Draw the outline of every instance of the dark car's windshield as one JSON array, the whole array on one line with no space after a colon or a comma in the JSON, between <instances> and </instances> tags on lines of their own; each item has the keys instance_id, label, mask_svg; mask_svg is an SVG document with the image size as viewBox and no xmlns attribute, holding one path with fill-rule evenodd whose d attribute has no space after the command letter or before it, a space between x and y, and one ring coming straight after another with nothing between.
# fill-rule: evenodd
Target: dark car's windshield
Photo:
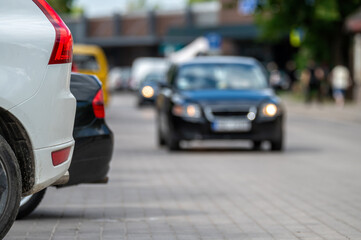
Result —
<instances>
[{"instance_id":1,"label":"dark car's windshield","mask_svg":"<svg viewBox=\"0 0 361 240\"><path fill-rule=\"evenodd\" d=\"M267 88L268 84L267 83L266 77L259 66L255 65L237 64L193 64L191 65L186 65L180 68L175 83L176 88L180 90L204 90L208 89L229 90L262 89Z\"/></svg>"},{"instance_id":2,"label":"dark car's windshield","mask_svg":"<svg viewBox=\"0 0 361 240\"><path fill-rule=\"evenodd\" d=\"M157 82L157 83L161 82L165 82L165 75L163 74L150 74L146 76L144 80L144 82L149 82L149 81L153 82Z\"/></svg>"}]
</instances>

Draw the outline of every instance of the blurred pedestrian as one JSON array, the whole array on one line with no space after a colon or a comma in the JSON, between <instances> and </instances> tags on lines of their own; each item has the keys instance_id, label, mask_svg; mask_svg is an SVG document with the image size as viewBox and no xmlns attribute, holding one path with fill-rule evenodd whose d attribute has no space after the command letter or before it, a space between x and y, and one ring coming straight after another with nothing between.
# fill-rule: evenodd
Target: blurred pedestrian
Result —
<instances>
[{"instance_id":1,"label":"blurred pedestrian","mask_svg":"<svg viewBox=\"0 0 361 240\"><path fill-rule=\"evenodd\" d=\"M296 65L294 61L290 60L288 62L287 60L286 67L286 73L288 74L290 81L290 89L293 90L294 86L295 83L297 79L296 74Z\"/></svg>"},{"instance_id":2,"label":"blurred pedestrian","mask_svg":"<svg viewBox=\"0 0 361 240\"><path fill-rule=\"evenodd\" d=\"M322 84L325 80L325 73L322 67L316 66L315 61L311 60L308 65L307 71L306 92L306 97L305 99L307 104L311 103L314 97L315 95L319 103L323 102Z\"/></svg>"},{"instance_id":3,"label":"blurred pedestrian","mask_svg":"<svg viewBox=\"0 0 361 240\"><path fill-rule=\"evenodd\" d=\"M338 65L333 68L333 69L331 73L331 83L333 92L333 96L335 100L337 106L342 107L344 106L345 102L345 96L346 90L350 87L351 83L351 79L350 74L348 68L342 65Z\"/></svg>"},{"instance_id":4,"label":"blurred pedestrian","mask_svg":"<svg viewBox=\"0 0 361 240\"><path fill-rule=\"evenodd\" d=\"M278 66L275 62L271 62L267 64L267 70L269 71L270 75L270 83L272 87L280 87L281 85L282 77L281 79L281 74L278 68Z\"/></svg>"}]
</instances>

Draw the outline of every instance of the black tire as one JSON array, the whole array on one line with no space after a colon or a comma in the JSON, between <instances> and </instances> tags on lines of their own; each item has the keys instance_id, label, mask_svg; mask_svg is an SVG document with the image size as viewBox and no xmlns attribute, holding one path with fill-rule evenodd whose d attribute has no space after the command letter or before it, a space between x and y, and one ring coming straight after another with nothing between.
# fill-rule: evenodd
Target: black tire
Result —
<instances>
[{"instance_id":1,"label":"black tire","mask_svg":"<svg viewBox=\"0 0 361 240\"><path fill-rule=\"evenodd\" d=\"M42 200L46 192L46 189L45 189L41 191L30 196L29 197L31 198L23 198L20 203L20 206L16 219L22 219L26 217L32 213L38 206Z\"/></svg>"},{"instance_id":2,"label":"black tire","mask_svg":"<svg viewBox=\"0 0 361 240\"><path fill-rule=\"evenodd\" d=\"M157 143L159 147L162 147L166 145L166 141L163 135L161 130L160 115L159 110L157 110L156 119L156 125L157 137L156 137L157 139Z\"/></svg>"},{"instance_id":3,"label":"black tire","mask_svg":"<svg viewBox=\"0 0 361 240\"><path fill-rule=\"evenodd\" d=\"M157 138L157 142L159 147L164 147L166 145L166 141L164 139L161 135L162 134L158 133Z\"/></svg>"},{"instance_id":4,"label":"black tire","mask_svg":"<svg viewBox=\"0 0 361 240\"><path fill-rule=\"evenodd\" d=\"M137 102L137 106L138 108L142 108L144 105L144 101L140 99L138 99Z\"/></svg>"},{"instance_id":5,"label":"black tire","mask_svg":"<svg viewBox=\"0 0 361 240\"><path fill-rule=\"evenodd\" d=\"M275 140L271 141L271 151L279 151L277 152L283 151L284 145L283 136L283 132L281 131L279 138Z\"/></svg>"},{"instance_id":6,"label":"black tire","mask_svg":"<svg viewBox=\"0 0 361 240\"><path fill-rule=\"evenodd\" d=\"M13 224L15 220L16 216L18 212L20 200L22 192L21 174L17 159L13 151L4 138L0 135L0 159L1 163L0 170L0 174L3 174L1 180L0 185L7 188L7 196L5 196L2 203L1 202L1 197L4 193L4 188L0 195L0 204L4 204L3 205L3 210L0 205L0 239L3 239Z\"/></svg>"},{"instance_id":7,"label":"black tire","mask_svg":"<svg viewBox=\"0 0 361 240\"><path fill-rule=\"evenodd\" d=\"M176 137L172 130L171 129L168 133L167 140L166 142L168 150L171 151L177 151L181 150L180 145L180 140L177 138Z\"/></svg>"},{"instance_id":8,"label":"black tire","mask_svg":"<svg viewBox=\"0 0 361 240\"><path fill-rule=\"evenodd\" d=\"M261 149L262 141L253 141L253 145L252 149L255 151L257 151Z\"/></svg>"},{"instance_id":9,"label":"black tire","mask_svg":"<svg viewBox=\"0 0 361 240\"><path fill-rule=\"evenodd\" d=\"M165 146L166 144L166 142L163 136L162 135L159 125L159 124L158 122L157 133L157 143L159 147Z\"/></svg>"}]
</instances>

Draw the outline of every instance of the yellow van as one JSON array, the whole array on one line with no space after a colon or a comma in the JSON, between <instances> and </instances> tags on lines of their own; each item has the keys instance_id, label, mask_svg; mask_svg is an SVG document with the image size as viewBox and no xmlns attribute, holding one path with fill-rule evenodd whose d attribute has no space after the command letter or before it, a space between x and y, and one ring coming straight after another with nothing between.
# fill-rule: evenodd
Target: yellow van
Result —
<instances>
[{"instance_id":1,"label":"yellow van","mask_svg":"<svg viewBox=\"0 0 361 240\"><path fill-rule=\"evenodd\" d=\"M96 75L102 83L103 87L104 101L106 105L108 102L107 82L108 74L108 65L106 57L104 51L99 47L95 45L87 45L75 44L73 50L73 61L75 69L80 73L87 74Z\"/></svg>"}]
</instances>

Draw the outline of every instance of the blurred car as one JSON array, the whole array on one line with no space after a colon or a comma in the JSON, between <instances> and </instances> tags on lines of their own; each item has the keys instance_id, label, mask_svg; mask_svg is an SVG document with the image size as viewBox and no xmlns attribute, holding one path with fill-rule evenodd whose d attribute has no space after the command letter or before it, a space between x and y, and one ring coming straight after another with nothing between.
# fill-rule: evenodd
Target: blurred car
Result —
<instances>
[{"instance_id":1,"label":"blurred car","mask_svg":"<svg viewBox=\"0 0 361 240\"><path fill-rule=\"evenodd\" d=\"M172 66L168 74L166 86L161 90L157 100L157 128L159 145L166 145L171 150L180 150L180 141L185 140L210 139L241 139L252 140L257 150L261 145L262 141L270 141L272 150L279 151L283 149L283 122L284 110L279 99L275 95L273 90L269 87L266 71L257 60L251 58L235 57L201 57L186 63Z\"/></svg>"},{"instance_id":2,"label":"blurred car","mask_svg":"<svg viewBox=\"0 0 361 240\"><path fill-rule=\"evenodd\" d=\"M129 67L114 67L109 71L108 80L108 91L113 92L111 91L128 90L129 88L129 84L131 72L131 68Z\"/></svg>"},{"instance_id":3,"label":"blurred car","mask_svg":"<svg viewBox=\"0 0 361 240\"><path fill-rule=\"evenodd\" d=\"M167 73L166 72L169 67L169 61L163 58L138 58L133 62L131 76L130 85L130 89L133 90L139 90L141 82L142 82L147 75L153 72Z\"/></svg>"},{"instance_id":4,"label":"blurred car","mask_svg":"<svg viewBox=\"0 0 361 240\"><path fill-rule=\"evenodd\" d=\"M104 105L101 84L96 76L72 73L71 78L71 91L77 100L77 107L73 134L75 141L75 146L72 161L69 170L69 181L60 187L72 186L78 184L91 183L106 183L108 179L107 176L112 155L113 149L113 134L105 122L105 118ZM26 197L21 200L19 212L17 218L20 219L25 217L31 213L40 203L46 191L46 188L40 192Z\"/></svg>"},{"instance_id":5,"label":"blurred car","mask_svg":"<svg viewBox=\"0 0 361 240\"><path fill-rule=\"evenodd\" d=\"M0 239L3 239L12 225L17 214L21 197L35 193L50 185L66 179L74 147L74 142L72 134L75 114L76 101L69 89L69 84L73 45L72 36L68 28L59 16L45 0L14 0L10 1L1 1L0 14L0 50L1 54L0 63Z\"/></svg>"},{"instance_id":6,"label":"blurred car","mask_svg":"<svg viewBox=\"0 0 361 240\"><path fill-rule=\"evenodd\" d=\"M104 101L107 106L108 103L108 98L109 98L107 90L108 66L107 60L104 52L101 48L95 45L91 45L75 44L73 51L73 60L74 68L77 69L77 72L85 74L96 75L101 82L103 87Z\"/></svg>"},{"instance_id":7,"label":"blurred car","mask_svg":"<svg viewBox=\"0 0 361 240\"><path fill-rule=\"evenodd\" d=\"M156 98L157 98L159 91L159 85L164 84L165 82L165 74L161 73L149 73L141 83L138 92L138 106L142 106L146 103L154 103Z\"/></svg>"}]
</instances>

